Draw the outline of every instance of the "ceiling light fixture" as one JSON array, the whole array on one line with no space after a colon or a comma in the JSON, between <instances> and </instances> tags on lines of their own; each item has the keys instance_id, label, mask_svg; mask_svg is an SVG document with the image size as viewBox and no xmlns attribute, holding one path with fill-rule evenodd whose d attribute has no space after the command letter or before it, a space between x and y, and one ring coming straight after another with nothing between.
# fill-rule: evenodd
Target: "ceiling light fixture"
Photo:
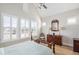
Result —
<instances>
[{"instance_id":1,"label":"ceiling light fixture","mask_svg":"<svg viewBox=\"0 0 79 59\"><path fill-rule=\"evenodd\" d=\"M47 9L47 5L46 7L45 3L40 3L39 8L42 9L42 8Z\"/></svg>"}]
</instances>

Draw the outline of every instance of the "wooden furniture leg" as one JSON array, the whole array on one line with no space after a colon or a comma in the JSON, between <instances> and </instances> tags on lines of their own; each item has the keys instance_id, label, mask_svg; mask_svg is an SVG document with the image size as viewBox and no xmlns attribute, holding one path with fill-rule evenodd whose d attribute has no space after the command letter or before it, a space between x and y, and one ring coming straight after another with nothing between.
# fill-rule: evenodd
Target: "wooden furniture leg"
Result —
<instances>
[{"instance_id":1,"label":"wooden furniture leg","mask_svg":"<svg viewBox=\"0 0 79 59\"><path fill-rule=\"evenodd\" d=\"M55 44L53 44L53 52L55 55Z\"/></svg>"}]
</instances>

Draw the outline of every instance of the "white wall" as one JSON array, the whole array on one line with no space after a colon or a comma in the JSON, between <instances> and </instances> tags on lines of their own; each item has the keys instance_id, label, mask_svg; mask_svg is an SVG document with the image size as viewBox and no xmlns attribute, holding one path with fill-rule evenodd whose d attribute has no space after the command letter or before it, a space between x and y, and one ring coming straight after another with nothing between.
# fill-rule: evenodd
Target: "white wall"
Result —
<instances>
[{"instance_id":1,"label":"white wall","mask_svg":"<svg viewBox=\"0 0 79 59\"><path fill-rule=\"evenodd\" d=\"M73 38L79 38L79 9L74 9L76 10L73 10L59 14L54 15L42 18L42 22L46 22L46 26L42 27L43 30L42 30L45 34L52 33L49 29L50 29L51 25L51 21L54 19L58 19L59 21L60 30L61 28L62 27L66 28L62 30L61 29L59 33L61 34L60 35L64 36L63 37L62 41L63 43L63 44L71 46L73 46ZM77 19L77 23L76 24L68 25L67 23L67 19L71 18L75 18L74 17Z\"/></svg>"}]
</instances>

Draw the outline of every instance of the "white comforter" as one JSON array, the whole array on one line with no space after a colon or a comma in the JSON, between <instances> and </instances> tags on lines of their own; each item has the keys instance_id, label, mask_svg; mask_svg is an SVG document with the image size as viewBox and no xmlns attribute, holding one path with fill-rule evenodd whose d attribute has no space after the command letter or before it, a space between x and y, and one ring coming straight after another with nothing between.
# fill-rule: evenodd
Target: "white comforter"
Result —
<instances>
[{"instance_id":1,"label":"white comforter","mask_svg":"<svg viewBox=\"0 0 79 59\"><path fill-rule=\"evenodd\" d=\"M3 48L0 48L0 54L5 55L49 55L53 54L51 49L47 47L36 43L32 41L28 41L14 45Z\"/></svg>"}]
</instances>

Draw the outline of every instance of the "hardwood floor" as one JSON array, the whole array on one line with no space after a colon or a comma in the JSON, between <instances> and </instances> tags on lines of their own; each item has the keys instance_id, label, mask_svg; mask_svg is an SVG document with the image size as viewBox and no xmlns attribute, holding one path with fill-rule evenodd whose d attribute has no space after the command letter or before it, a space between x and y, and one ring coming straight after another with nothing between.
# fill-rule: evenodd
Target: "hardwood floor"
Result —
<instances>
[{"instance_id":1,"label":"hardwood floor","mask_svg":"<svg viewBox=\"0 0 79 59\"><path fill-rule=\"evenodd\" d=\"M63 46L56 45L55 48L55 55L79 55L79 53L78 52L74 52L72 48L73 47ZM48 45L45 44L41 44L46 46Z\"/></svg>"},{"instance_id":2,"label":"hardwood floor","mask_svg":"<svg viewBox=\"0 0 79 59\"><path fill-rule=\"evenodd\" d=\"M74 52L72 48L73 47L61 46L56 45L56 50L55 48L56 54L57 55L79 55L79 53L78 52Z\"/></svg>"}]
</instances>

